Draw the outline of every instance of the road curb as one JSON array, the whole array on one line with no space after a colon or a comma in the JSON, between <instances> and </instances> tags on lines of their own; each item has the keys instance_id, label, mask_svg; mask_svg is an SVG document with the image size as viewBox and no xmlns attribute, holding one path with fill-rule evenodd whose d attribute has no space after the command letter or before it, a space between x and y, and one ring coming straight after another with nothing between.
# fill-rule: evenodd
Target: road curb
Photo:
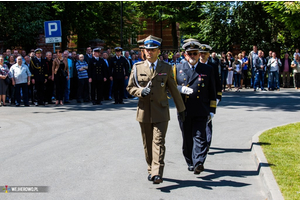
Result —
<instances>
[{"instance_id":1,"label":"road curb","mask_svg":"<svg viewBox=\"0 0 300 200\"><path fill-rule=\"evenodd\" d=\"M258 168L259 177L260 177L263 182L267 195L267 199L270 200L284 200L284 199L277 183L270 167L264 154L260 144L259 143L259 136L267 130L259 132L252 137L252 152L254 155L255 162Z\"/></svg>"}]
</instances>

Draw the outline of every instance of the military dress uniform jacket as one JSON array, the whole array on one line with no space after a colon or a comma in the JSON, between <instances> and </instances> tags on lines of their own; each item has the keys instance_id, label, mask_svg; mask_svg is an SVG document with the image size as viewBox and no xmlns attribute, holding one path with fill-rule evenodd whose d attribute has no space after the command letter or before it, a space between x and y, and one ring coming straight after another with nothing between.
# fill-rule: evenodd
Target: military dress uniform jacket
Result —
<instances>
[{"instance_id":1,"label":"military dress uniform jacket","mask_svg":"<svg viewBox=\"0 0 300 200\"><path fill-rule=\"evenodd\" d=\"M108 71L106 62L101 58L100 57L98 61L93 57L90 61L88 65L88 77L91 78L93 79L91 80L99 80L103 81L103 79L107 77Z\"/></svg>"},{"instance_id":2,"label":"military dress uniform jacket","mask_svg":"<svg viewBox=\"0 0 300 200\"><path fill-rule=\"evenodd\" d=\"M180 92L183 85L193 89L193 93L190 95L181 94L186 107L186 112L187 116L193 117L202 116L209 116L210 112L215 113L216 109L216 93L215 80L213 68L209 65L198 62L194 72L189 66L188 62L184 62L186 63L175 65L174 72L177 83L177 87Z\"/></svg>"},{"instance_id":3,"label":"military dress uniform jacket","mask_svg":"<svg viewBox=\"0 0 300 200\"><path fill-rule=\"evenodd\" d=\"M109 68L110 74L114 79L123 79L126 77L124 76L129 76L129 65L127 60L122 56L121 55L119 59L117 59L116 55L115 57L111 58L109 65L110 64Z\"/></svg>"},{"instance_id":4,"label":"military dress uniform jacket","mask_svg":"<svg viewBox=\"0 0 300 200\"><path fill-rule=\"evenodd\" d=\"M142 61L135 64L132 69L128 84L127 89L129 93L134 96L139 97L136 120L140 122L147 123L153 123L169 121L170 120L169 111L169 104L167 94L167 89L172 95L178 112L181 112L185 110L185 107L175 82L171 65L163 61L158 61L156 68L153 75L151 75L150 69L149 65L147 61ZM151 91L150 94L144 97L141 95L142 91L149 81L152 83L150 87ZM138 83L141 87L140 89L135 82L134 73L136 67L136 76Z\"/></svg>"},{"instance_id":5,"label":"military dress uniform jacket","mask_svg":"<svg viewBox=\"0 0 300 200\"><path fill-rule=\"evenodd\" d=\"M49 74L47 67L45 63L45 59L41 58L41 62L35 57L33 58L32 58L30 62L30 66L31 78L38 82L45 82L45 78L46 80L48 77L48 72Z\"/></svg>"},{"instance_id":6,"label":"military dress uniform jacket","mask_svg":"<svg viewBox=\"0 0 300 200\"><path fill-rule=\"evenodd\" d=\"M215 60L212 58L211 57L208 61L208 65L212 66L214 71L215 79L216 89L216 93L217 99L221 100L222 96L222 89L219 73L219 69L218 67L220 63L219 59L215 59Z\"/></svg>"}]
</instances>

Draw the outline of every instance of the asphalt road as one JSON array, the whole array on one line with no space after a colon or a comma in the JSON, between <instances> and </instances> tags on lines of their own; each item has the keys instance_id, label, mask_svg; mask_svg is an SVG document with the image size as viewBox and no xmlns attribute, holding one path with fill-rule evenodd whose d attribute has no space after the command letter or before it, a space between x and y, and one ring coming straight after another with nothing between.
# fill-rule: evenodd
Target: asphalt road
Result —
<instances>
[{"instance_id":1,"label":"asphalt road","mask_svg":"<svg viewBox=\"0 0 300 200\"><path fill-rule=\"evenodd\" d=\"M276 126L299 121L300 117L300 92L293 89L284 89L274 92L255 92L247 90L238 93L232 92L225 92L222 100L218 107L213 123L214 128L212 146L205 164L205 171L198 176L188 171L181 150L182 140L173 101L170 100L170 112L171 118L166 138L166 149L164 177L164 183L155 186L147 180L147 166L145 161L139 124L135 119L136 113L137 100L127 100L125 105L115 105L110 102L104 102L102 106L87 104L77 105L76 103L62 106L30 107L14 107L8 106L0 108L0 186L49 186L49 193L0 193L0 199L27 200L69 200L127 199L206 199L210 200L219 199L225 200L240 199L263 200L267 197L251 152L251 138L258 132Z\"/></svg>"}]
</instances>

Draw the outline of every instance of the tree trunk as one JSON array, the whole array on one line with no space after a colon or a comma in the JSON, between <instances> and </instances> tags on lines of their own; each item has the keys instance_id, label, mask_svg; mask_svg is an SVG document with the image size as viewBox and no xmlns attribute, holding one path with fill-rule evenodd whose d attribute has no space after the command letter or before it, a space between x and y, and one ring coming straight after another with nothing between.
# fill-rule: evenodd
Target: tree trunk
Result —
<instances>
[{"instance_id":1,"label":"tree trunk","mask_svg":"<svg viewBox=\"0 0 300 200\"><path fill-rule=\"evenodd\" d=\"M176 22L172 22L171 24L172 28L172 32L173 46L174 49L178 49L178 39L177 35Z\"/></svg>"}]
</instances>

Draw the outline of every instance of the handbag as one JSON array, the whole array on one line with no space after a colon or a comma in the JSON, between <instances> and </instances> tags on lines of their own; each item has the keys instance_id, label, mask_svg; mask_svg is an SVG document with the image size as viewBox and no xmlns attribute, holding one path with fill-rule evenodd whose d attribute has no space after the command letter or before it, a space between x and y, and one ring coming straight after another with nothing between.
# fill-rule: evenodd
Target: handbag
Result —
<instances>
[{"instance_id":1,"label":"handbag","mask_svg":"<svg viewBox=\"0 0 300 200\"><path fill-rule=\"evenodd\" d=\"M7 84L5 85L10 85L12 83L11 79L7 76L4 80L4 82Z\"/></svg>"}]
</instances>

